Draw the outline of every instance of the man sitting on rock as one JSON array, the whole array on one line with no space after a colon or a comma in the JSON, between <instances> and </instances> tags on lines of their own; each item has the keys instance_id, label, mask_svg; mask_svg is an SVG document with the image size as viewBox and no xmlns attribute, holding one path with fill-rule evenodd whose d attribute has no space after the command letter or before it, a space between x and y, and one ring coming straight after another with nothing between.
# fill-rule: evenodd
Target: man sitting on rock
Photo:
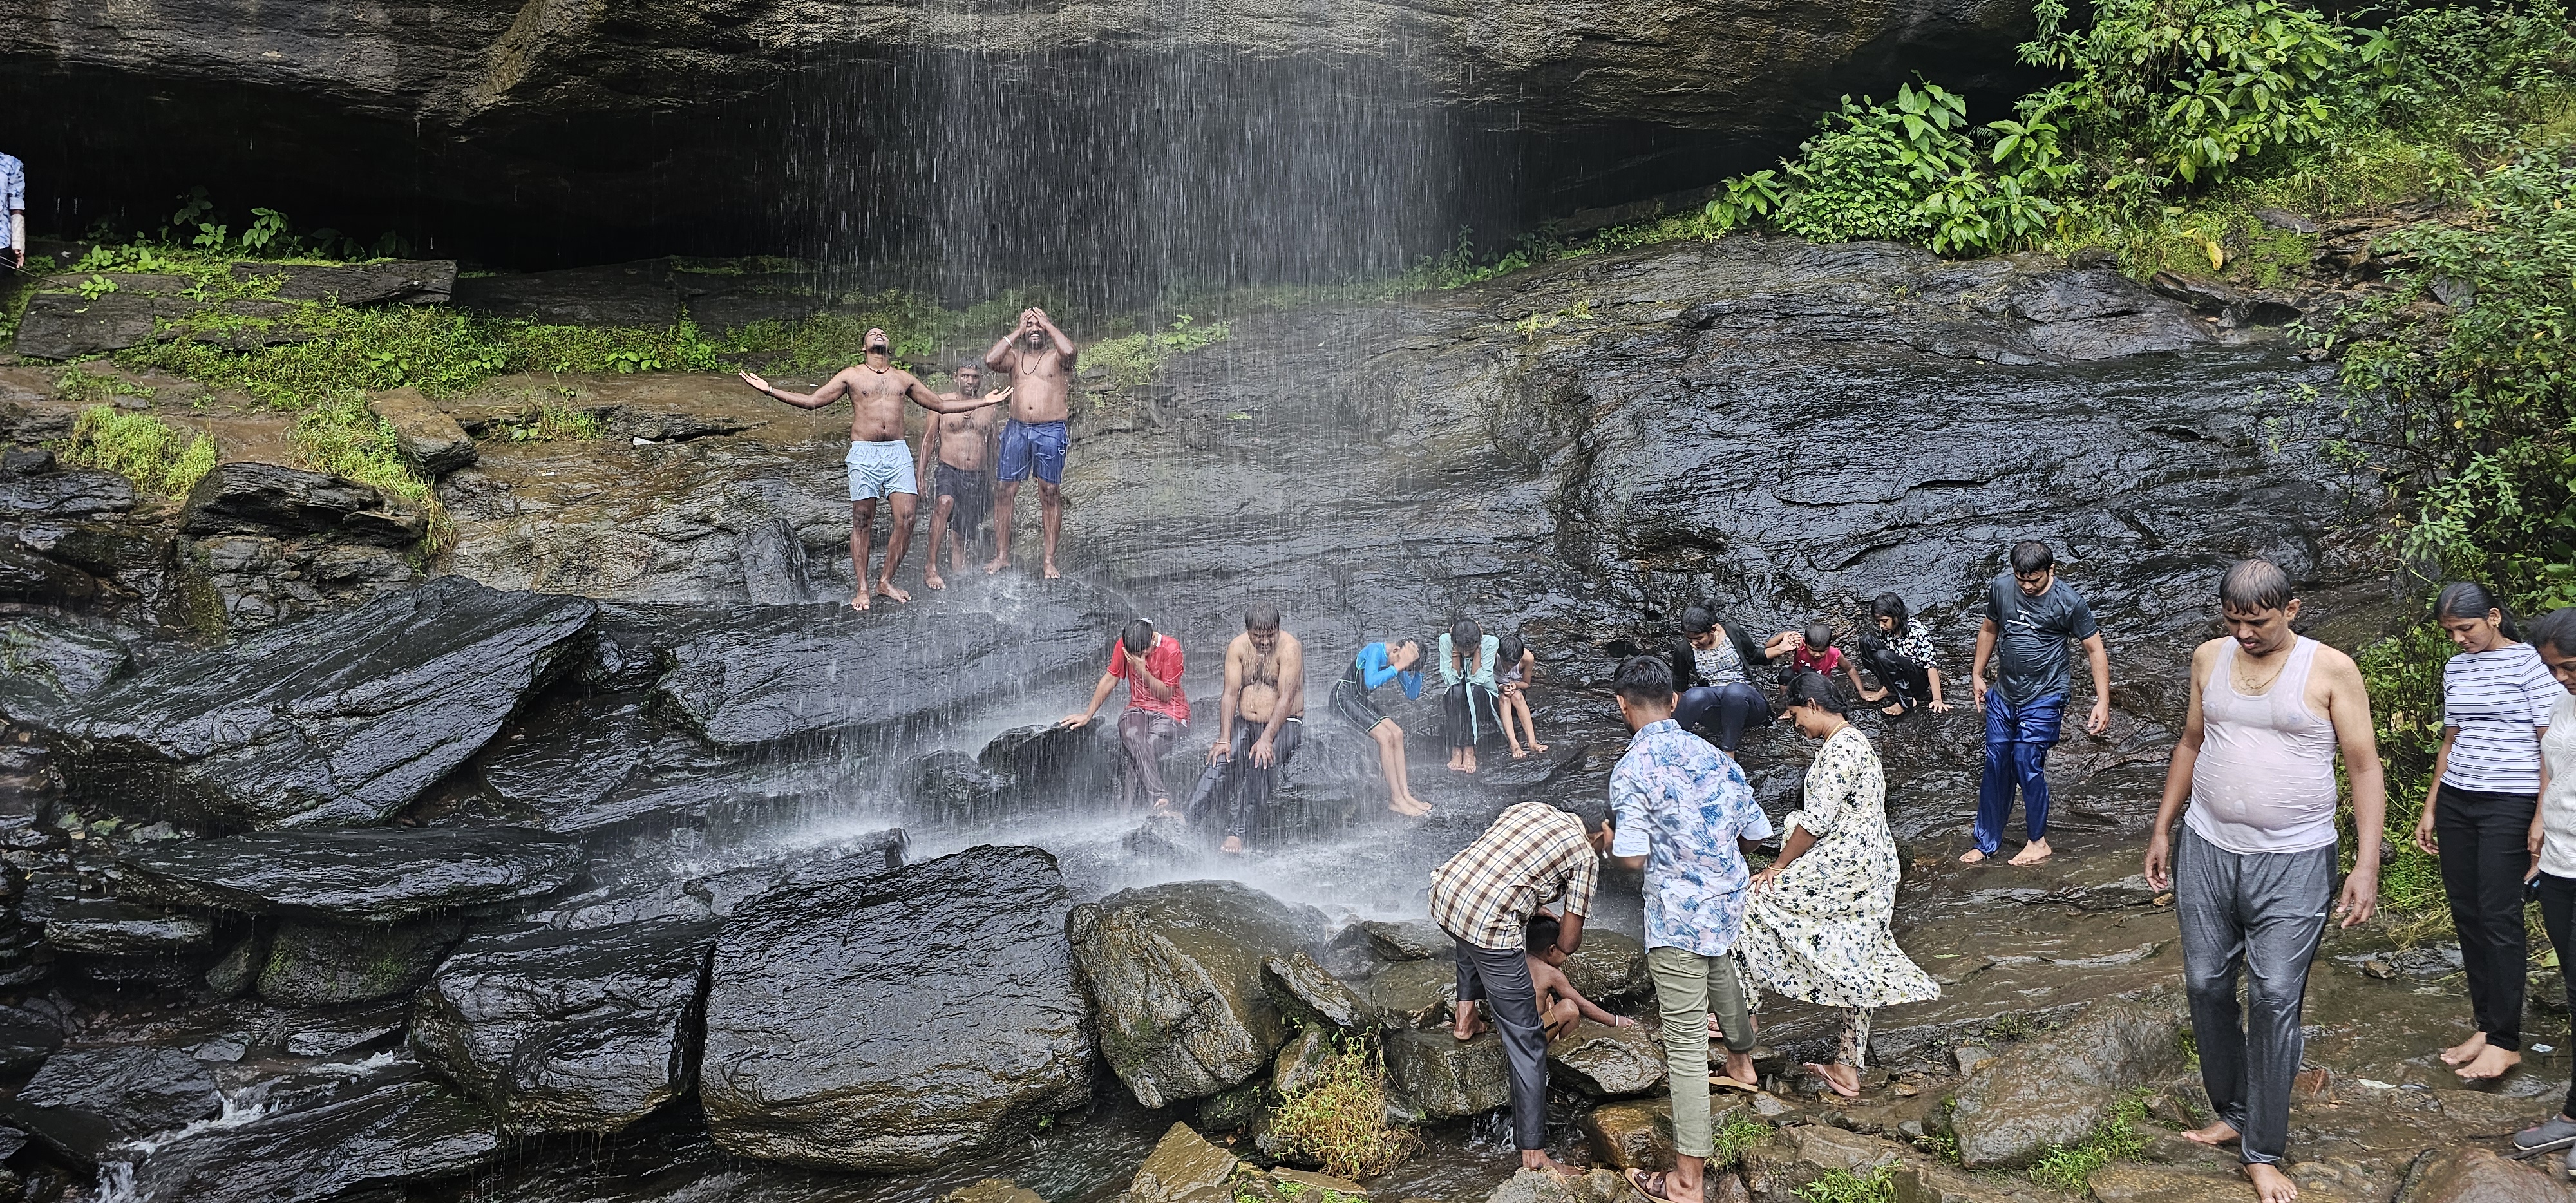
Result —
<instances>
[{"instance_id":1,"label":"man sitting on rock","mask_svg":"<svg viewBox=\"0 0 2576 1203\"><path fill-rule=\"evenodd\" d=\"M1303 690L1302 643L1282 630L1277 606L1257 601L1244 611L1245 630L1227 648L1218 737L1208 753L1208 764L1185 811L1193 824L1213 806L1227 819L1221 852L1241 854L1255 817L1265 813L1278 777L1303 741Z\"/></svg>"},{"instance_id":2,"label":"man sitting on rock","mask_svg":"<svg viewBox=\"0 0 2576 1203\"><path fill-rule=\"evenodd\" d=\"M1433 920L1457 942L1455 1034L1462 1041L1476 1035L1480 1002L1500 1031L1508 1065L1513 1131L1523 1168L1565 1172L1546 1152L1546 1042L1527 956L1527 925L1545 902L1562 903L1556 946L1569 956L1578 951L1598 880L1598 863L1609 835L1588 836L1579 817L1545 803L1528 801L1505 809L1479 838L1431 873L1430 909Z\"/></svg>"},{"instance_id":3,"label":"man sitting on rock","mask_svg":"<svg viewBox=\"0 0 2576 1203\"><path fill-rule=\"evenodd\" d=\"M2142 867L2152 889L2174 889L2194 1038L2214 1122L2182 1135L2205 1145L2239 1142L2242 1167L2262 1203L2288 1203L2299 1191L2281 1169L2288 1137L2292 1087L2303 1057L2302 1007L2309 968L2323 935L2338 862L2338 751L2351 786L2357 857L2334 908L2345 929L2367 920L2375 909L2385 795L2364 679L2351 657L2295 633L2291 626L2300 608L2287 575L2270 562L2248 559L2226 573L2218 593L2227 635L2205 642L2194 652L2185 725L2174 751ZM2168 832L2188 798L2178 858ZM2239 973L2249 979L2239 1005Z\"/></svg>"},{"instance_id":4,"label":"man sitting on rock","mask_svg":"<svg viewBox=\"0 0 2576 1203\"><path fill-rule=\"evenodd\" d=\"M872 327L863 336L864 362L842 371L810 395L775 389L765 379L746 370L739 373L744 382L772 398L808 410L823 408L846 394L852 402L851 448L845 460L854 523L850 542L857 590L849 605L863 611L870 607L869 564L874 514L880 498L892 498L892 522L887 554L873 592L899 602L908 602L911 595L893 585L893 577L907 549L919 491L914 463L903 434L903 402L907 398L936 414L962 413L995 405L1000 397L949 400L932 392L910 373L891 366L891 340L884 330Z\"/></svg>"},{"instance_id":5,"label":"man sitting on rock","mask_svg":"<svg viewBox=\"0 0 2576 1203\"><path fill-rule=\"evenodd\" d=\"M1185 660L1178 641L1157 632L1149 619L1131 619L1110 649L1111 661L1085 711L1065 718L1060 725L1071 729L1085 726L1095 716L1121 678L1129 684L1128 706L1117 726L1127 762L1122 788L1122 813L1133 810L1139 795L1151 798L1153 813L1170 813L1171 805L1159 762L1186 730L1190 715L1189 699L1180 685Z\"/></svg>"}]
</instances>

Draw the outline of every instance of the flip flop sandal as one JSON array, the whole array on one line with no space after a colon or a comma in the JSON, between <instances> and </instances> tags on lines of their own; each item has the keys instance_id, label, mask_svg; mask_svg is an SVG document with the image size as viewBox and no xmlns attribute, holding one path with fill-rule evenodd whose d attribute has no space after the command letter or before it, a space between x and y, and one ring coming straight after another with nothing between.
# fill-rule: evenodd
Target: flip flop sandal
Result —
<instances>
[{"instance_id":1,"label":"flip flop sandal","mask_svg":"<svg viewBox=\"0 0 2576 1203\"><path fill-rule=\"evenodd\" d=\"M1758 1084L1747 1083L1727 1075L1719 1074L1712 1074L1709 1079L1710 1085L1750 1093L1761 1092Z\"/></svg>"},{"instance_id":2,"label":"flip flop sandal","mask_svg":"<svg viewBox=\"0 0 2576 1203\"><path fill-rule=\"evenodd\" d=\"M1671 1196L1663 1191L1669 1184L1669 1174L1662 1172L1649 1172L1636 1169L1630 1169L1624 1172L1626 1179L1631 1188L1647 1198L1662 1203L1672 1203Z\"/></svg>"}]
</instances>

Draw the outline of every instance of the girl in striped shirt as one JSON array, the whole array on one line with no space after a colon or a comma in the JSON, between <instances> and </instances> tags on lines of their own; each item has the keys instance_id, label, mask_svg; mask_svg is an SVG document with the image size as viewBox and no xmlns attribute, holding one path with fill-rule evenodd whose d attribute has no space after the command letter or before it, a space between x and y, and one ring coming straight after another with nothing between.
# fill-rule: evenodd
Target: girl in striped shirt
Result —
<instances>
[{"instance_id":1,"label":"girl in striped shirt","mask_svg":"<svg viewBox=\"0 0 2576 1203\"><path fill-rule=\"evenodd\" d=\"M2434 616L2460 651L2445 664L2443 738L2414 843L2438 858L2460 946L2477 1031L2440 1055L2465 1080L2493 1079L2518 1064L2527 954L2523 908L2526 882L2533 874L2534 827L2544 776L2539 747L2559 690L2534 647L2522 642L2513 616L2483 586L2455 582L2438 594Z\"/></svg>"}]
</instances>

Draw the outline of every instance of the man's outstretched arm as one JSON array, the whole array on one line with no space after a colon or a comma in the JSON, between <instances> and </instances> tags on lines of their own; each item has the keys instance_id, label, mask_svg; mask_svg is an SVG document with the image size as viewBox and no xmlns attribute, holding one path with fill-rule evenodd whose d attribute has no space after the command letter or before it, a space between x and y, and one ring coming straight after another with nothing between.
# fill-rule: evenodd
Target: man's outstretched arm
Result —
<instances>
[{"instance_id":1,"label":"man's outstretched arm","mask_svg":"<svg viewBox=\"0 0 2576 1203\"><path fill-rule=\"evenodd\" d=\"M830 404L849 391L848 382L845 375L838 375L811 394L800 394L772 387L764 378L745 370L737 373L744 382L772 398L803 409L820 409Z\"/></svg>"},{"instance_id":2,"label":"man's outstretched arm","mask_svg":"<svg viewBox=\"0 0 2576 1203\"><path fill-rule=\"evenodd\" d=\"M998 403L1000 398L992 396L976 399L946 399L930 390L917 379L912 379L907 386L907 395L917 404L934 412L945 414L966 412L989 407Z\"/></svg>"}]
</instances>

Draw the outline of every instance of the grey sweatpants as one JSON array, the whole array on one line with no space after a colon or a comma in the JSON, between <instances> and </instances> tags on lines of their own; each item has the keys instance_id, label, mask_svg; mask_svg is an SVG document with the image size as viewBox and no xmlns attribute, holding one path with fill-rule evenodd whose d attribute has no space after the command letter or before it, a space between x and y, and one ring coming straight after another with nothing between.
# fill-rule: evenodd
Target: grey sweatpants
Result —
<instances>
[{"instance_id":1,"label":"grey sweatpants","mask_svg":"<svg viewBox=\"0 0 2576 1203\"><path fill-rule=\"evenodd\" d=\"M2175 857L2176 899L2192 1024L2204 1085L2216 1115L2240 1132L2242 1161L2249 1164L2279 1164L2285 1154L2292 1085L2303 1058L2302 1010L2308 970L2321 940L2333 894L2338 852L2333 845L2296 853L2238 854L2215 847L2183 825ZM2240 1006L2237 988L2240 971L2246 979L2245 1006Z\"/></svg>"},{"instance_id":2,"label":"grey sweatpants","mask_svg":"<svg viewBox=\"0 0 2576 1203\"><path fill-rule=\"evenodd\" d=\"M1514 1137L1519 1150L1546 1149L1547 1046L1524 948L1488 949L1457 941L1456 996L1459 1002L1480 1002L1485 1020L1500 1034L1506 1053Z\"/></svg>"}]
</instances>

